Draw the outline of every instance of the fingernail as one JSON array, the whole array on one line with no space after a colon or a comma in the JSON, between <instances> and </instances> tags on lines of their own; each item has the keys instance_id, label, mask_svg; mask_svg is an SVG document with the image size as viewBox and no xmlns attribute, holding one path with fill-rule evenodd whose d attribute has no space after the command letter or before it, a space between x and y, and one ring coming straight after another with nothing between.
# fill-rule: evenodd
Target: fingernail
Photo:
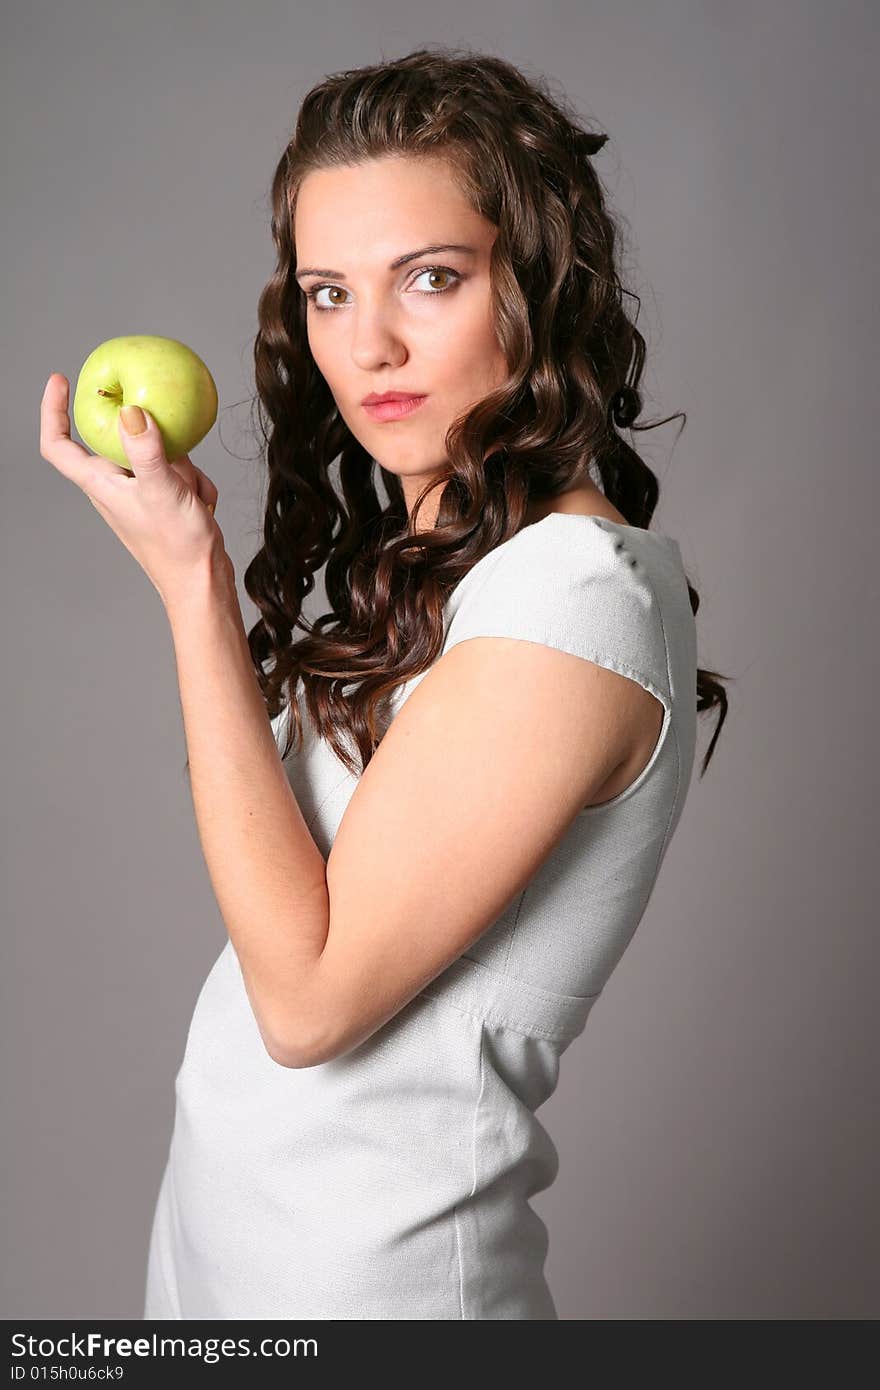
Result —
<instances>
[{"instance_id":1,"label":"fingernail","mask_svg":"<svg viewBox=\"0 0 880 1390\"><path fill-rule=\"evenodd\" d=\"M214 504L209 504L208 507L209 512L213 515L214 513L215 508Z\"/></svg>"},{"instance_id":2,"label":"fingernail","mask_svg":"<svg viewBox=\"0 0 880 1390\"><path fill-rule=\"evenodd\" d=\"M123 405L120 410L120 414L124 430L131 435L139 435L147 430L147 422L143 411L137 405Z\"/></svg>"}]
</instances>

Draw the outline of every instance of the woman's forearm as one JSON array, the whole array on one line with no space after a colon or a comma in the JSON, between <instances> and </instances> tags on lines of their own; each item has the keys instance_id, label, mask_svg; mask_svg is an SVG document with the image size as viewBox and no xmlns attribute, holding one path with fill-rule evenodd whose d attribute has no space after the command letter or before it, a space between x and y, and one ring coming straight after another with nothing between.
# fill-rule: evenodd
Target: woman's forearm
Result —
<instances>
[{"instance_id":1,"label":"woman's forearm","mask_svg":"<svg viewBox=\"0 0 880 1390\"><path fill-rule=\"evenodd\" d=\"M303 1027L308 1010L305 1004L311 973L325 945L330 925L325 861L308 829L285 772L252 663L231 565L225 555L206 567L202 580L166 607L172 631L189 762L191 791L202 849L221 914L238 957L250 1001L267 1050L280 1062L299 1044L297 999L303 1000Z\"/></svg>"}]
</instances>

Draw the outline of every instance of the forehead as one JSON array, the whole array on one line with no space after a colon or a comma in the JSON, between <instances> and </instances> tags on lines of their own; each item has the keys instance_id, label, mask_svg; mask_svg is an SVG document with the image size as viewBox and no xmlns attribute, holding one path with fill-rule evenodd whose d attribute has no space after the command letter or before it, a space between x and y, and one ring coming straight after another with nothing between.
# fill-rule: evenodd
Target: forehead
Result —
<instances>
[{"instance_id":1,"label":"forehead","mask_svg":"<svg viewBox=\"0 0 880 1390\"><path fill-rule=\"evenodd\" d=\"M369 257L387 263L403 249L429 242L468 241L484 244L490 241L494 228L473 209L453 177L447 162L435 157L396 156L310 172L301 183L293 216L298 262L341 263L344 256L351 260L352 249L367 249Z\"/></svg>"}]
</instances>

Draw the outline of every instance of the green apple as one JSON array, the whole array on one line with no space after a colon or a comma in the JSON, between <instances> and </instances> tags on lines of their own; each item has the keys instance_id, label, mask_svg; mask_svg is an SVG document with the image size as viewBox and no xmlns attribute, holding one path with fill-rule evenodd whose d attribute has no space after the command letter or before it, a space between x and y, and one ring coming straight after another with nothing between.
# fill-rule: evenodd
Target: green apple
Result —
<instances>
[{"instance_id":1,"label":"green apple","mask_svg":"<svg viewBox=\"0 0 880 1390\"><path fill-rule=\"evenodd\" d=\"M119 432L119 410L124 405L134 404L144 407L156 421L162 436L166 457L170 463L187 456L212 428L217 416L218 398L215 382L203 360L185 344L172 338L148 335L129 335L109 339L91 352L80 370L73 403L73 418L78 433L89 449L131 471Z\"/></svg>"}]
</instances>

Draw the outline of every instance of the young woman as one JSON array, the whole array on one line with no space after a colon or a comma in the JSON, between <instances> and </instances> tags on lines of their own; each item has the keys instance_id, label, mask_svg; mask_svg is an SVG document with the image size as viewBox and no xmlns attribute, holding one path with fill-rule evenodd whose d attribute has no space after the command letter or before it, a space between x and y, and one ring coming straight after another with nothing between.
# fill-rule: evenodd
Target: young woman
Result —
<instances>
[{"instance_id":1,"label":"young woman","mask_svg":"<svg viewBox=\"0 0 880 1390\"><path fill-rule=\"evenodd\" d=\"M722 707L704 772L727 707L722 684L696 664L696 596L674 539L649 529L658 494L656 478L619 431L635 426L644 343L626 312L615 260L616 234L591 158L604 143L501 58L430 48L389 63L334 75L308 93L271 187L278 264L260 299L255 383L268 419L265 542L243 579L262 616L246 637L222 534L206 507L218 493L201 469L161 459L154 423L125 445L143 498L139 532L99 502L162 594L172 623L198 830L229 938L200 990L175 1085L177 1110L149 1248L144 1318L551 1319L558 1315L544 1273L548 1231L529 1201L555 1179L559 1156L535 1112L555 1089L559 1067L641 919L689 790L699 709ZM324 564L329 612L309 626L300 607ZM47 434L64 434L59 382L49 393ZM190 529L172 527L171 485ZM388 502L374 488L377 462Z\"/></svg>"}]
</instances>

